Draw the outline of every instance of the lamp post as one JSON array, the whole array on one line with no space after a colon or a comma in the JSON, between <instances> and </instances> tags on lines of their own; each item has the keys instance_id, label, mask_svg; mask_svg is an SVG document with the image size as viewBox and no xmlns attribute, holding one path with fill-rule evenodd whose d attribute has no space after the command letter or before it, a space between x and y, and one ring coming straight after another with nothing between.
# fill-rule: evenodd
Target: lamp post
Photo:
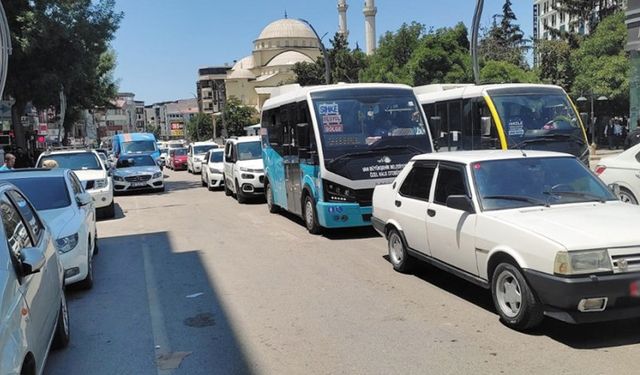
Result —
<instances>
[{"instance_id":1,"label":"lamp post","mask_svg":"<svg viewBox=\"0 0 640 375\"><path fill-rule=\"evenodd\" d=\"M320 49L323 55L325 68L325 84L331 84L331 67L329 58L325 47L321 39L316 31L313 26L309 22L304 19L299 19L299 21L303 22L308 25L315 35L317 39L320 46Z\"/></svg>"},{"instance_id":2,"label":"lamp post","mask_svg":"<svg viewBox=\"0 0 640 375\"><path fill-rule=\"evenodd\" d=\"M590 93L588 98L584 96L581 96L575 100L581 102L585 102L590 101L590 124L591 128L592 144L596 144L596 130L594 110L594 98L597 94ZM607 101L608 99L605 95L601 95L597 97L597 101Z\"/></svg>"},{"instance_id":3,"label":"lamp post","mask_svg":"<svg viewBox=\"0 0 640 375\"><path fill-rule=\"evenodd\" d=\"M479 85L480 83L480 74L478 58L478 37L481 18L484 4L484 0L477 0L476 7L472 23L472 34L470 50L471 50L473 70L475 83Z\"/></svg>"}]
</instances>

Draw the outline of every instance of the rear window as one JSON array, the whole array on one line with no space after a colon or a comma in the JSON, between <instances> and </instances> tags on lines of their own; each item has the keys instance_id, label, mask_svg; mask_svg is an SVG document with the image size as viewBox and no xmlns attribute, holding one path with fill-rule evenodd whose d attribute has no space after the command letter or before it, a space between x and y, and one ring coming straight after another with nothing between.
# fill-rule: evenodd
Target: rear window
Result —
<instances>
[{"instance_id":1,"label":"rear window","mask_svg":"<svg viewBox=\"0 0 640 375\"><path fill-rule=\"evenodd\" d=\"M210 158L210 162L215 162L213 163L219 162L223 162L223 152L221 151L219 152L212 152Z\"/></svg>"},{"instance_id":2,"label":"rear window","mask_svg":"<svg viewBox=\"0 0 640 375\"><path fill-rule=\"evenodd\" d=\"M31 178L20 178L8 180L20 189L27 197L38 211L55 209L67 207L71 204L71 200L69 194L64 177L35 177ZM46 189L41 188L46 185Z\"/></svg>"},{"instance_id":3,"label":"rear window","mask_svg":"<svg viewBox=\"0 0 640 375\"><path fill-rule=\"evenodd\" d=\"M92 153L75 153L71 154L61 154L45 155L40 158L38 165L38 167L42 167L44 160L55 160L57 163L59 168L64 168L74 170L100 170L102 167L96 155Z\"/></svg>"}]
</instances>

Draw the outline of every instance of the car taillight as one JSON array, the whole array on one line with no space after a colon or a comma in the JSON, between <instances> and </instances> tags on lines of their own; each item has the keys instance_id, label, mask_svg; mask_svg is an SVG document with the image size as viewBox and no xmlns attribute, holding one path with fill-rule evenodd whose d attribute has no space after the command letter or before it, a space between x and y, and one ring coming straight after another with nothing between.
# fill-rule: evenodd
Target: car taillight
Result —
<instances>
[{"instance_id":1,"label":"car taillight","mask_svg":"<svg viewBox=\"0 0 640 375\"><path fill-rule=\"evenodd\" d=\"M606 169L606 166L605 166L600 165L595 168L595 172L597 175L601 175Z\"/></svg>"},{"instance_id":2,"label":"car taillight","mask_svg":"<svg viewBox=\"0 0 640 375\"><path fill-rule=\"evenodd\" d=\"M631 283L629 288L630 296L635 297L640 297L640 282L638 281L636 281Z\"/></svg>"}]
</instances>

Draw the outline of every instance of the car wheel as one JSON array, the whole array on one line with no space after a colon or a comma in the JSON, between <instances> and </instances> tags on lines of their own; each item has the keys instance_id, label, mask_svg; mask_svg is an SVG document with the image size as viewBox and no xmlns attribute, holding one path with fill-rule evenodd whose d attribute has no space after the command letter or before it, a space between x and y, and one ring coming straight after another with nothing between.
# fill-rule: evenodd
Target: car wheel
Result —
<instances>
[{"instance_id":1,"label":"car wheel","mask_svg":"<svg viewBox=\"0 0 640 375\"><path fill-rule=\"evenodd\" d=\"M93 258L88 250L87 259L87 274L86 278L78 283L78 286L83 289L87 290L92 288L93 286L94 279L93 268Z\"/></svg>"},{"instance_id":2,"label":"car wheel","mask_svg":"<svg viewBox=\"0 0 640 375\"><path fill-rule=\"evenodd\" d=\"M224 175L223 174L223 179L225 182L224 187L225 195L228 196L232 196L232 192L230 188L229 188L226 180Z\"/></svg>"},{"instance_id":3,"label":"car wheel","mask_svg":"<svg viewBox=\"0 0 640 375\"><path fill-rule=\"evenodd\" d=\"M102 208L102 215L100 215L104 218L111 219L115 217L115 203L113 199L111 203L109 206Z\"/></svg>"},{"instance_id":4,"label":"car wheel","mask_svg":"<svg viewBox=\"0 0 640 375\"><path fill-rule=\"evenodd\" d=\"M266 187L265 192L265 196L267 204L268 209L270 213L276 213L279 211L279 207L273 203L273 194L271 186L271 184L267 184Z\"/></svg>"},{"instance_id":5,"label":"car wheel","mask_svg":"<svg viewBox=\"0 0 640 375\"><path fill-rule=\"evenodd\" d=\"M205 181L204 177L204 173L201 173L201 181L202 187L208 187L208 183Z\"/></svg>"},{"instance_id":6,"label":"car wheel","mask_svg":"<svg viewBox=\"0 0 640 375\"><path fill-rule=\"evenodd\" d=\"M618 197L622 202L631 204L638 205L638 201L634 195L633 193L626 189L621 187L620 190Z\"/></svg>"},{"instance_id":7,"label":"car wheel","mask_svg":"<svg viewBox=\"0 0 640 375\"><path fill-rule=\"evenodd\" d=\"M57 320L56 327L52 344L52 349L60 349L65 348L68 344L70 339L69 316L66 298L65 293L63 288L62 292L58 318Z\"/></svg>"},{"instance_id":8,"label":"car wheel","mask_svg":"<svg viewBox=\"0 0 640 375\"><path fill-rule=\"evenodd\" d=\"M318 225L317 214L315 208L315 203L313 199L310 195L306 195L304 199L304 207L303 214L306 227L309 233L314 234L321 234L321 228L319 224Z\"/></svg>"},{"instance_id":9,"label":"car wheel","mask_svg":"<svg viewBox=\"0 0 640 375\"><path fill-rule=\"evenodd\" d=\"M509 327L520 331L532 328L540 324L544 316L542 306L533 293L518 267L508 263L500 263L496 268L493 273L491 288L494 304L503 322Z\"/></svg>"},{"instance_id":10,"label":"car wheel","mask_svg":"<svg viewBox=\"0 0 640 375\"><path fill-rule=\"evenodd\" d=\"M235 182L236 198L238 202L238 203L242 204L246 203L247 199L247 198L243 192L237 180Z\"/></svg>"},{"instance_id":11,"label":"car wheel","mask_svg":"<svg viewBox=\"0 0 640 375\"><path fill-rule=\"evenodd\" d=\"M397 272L408 273L412 270L415 262L414 258L410 256L397 229L391 229L387 235L388 245L389 259L393 267Z\"/></svg>"}]
</instances>

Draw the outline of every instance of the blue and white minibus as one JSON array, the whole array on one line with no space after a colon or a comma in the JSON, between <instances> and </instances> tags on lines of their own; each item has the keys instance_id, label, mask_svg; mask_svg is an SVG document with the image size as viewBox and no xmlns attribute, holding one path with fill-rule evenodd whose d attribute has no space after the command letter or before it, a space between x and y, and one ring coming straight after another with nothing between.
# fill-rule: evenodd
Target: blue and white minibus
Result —
<instances>
[{"instance_id":1,"label":"blue and white minibus","mask_svg":"<svg viewBox=\"0 0 640 375\"><path fill-rule=\"evenodd\" d=\"M151 133L126 133L122 134L113 135L112 146L112 151L116 159L122 154L140 154L138 153L150 154L154 160L158 160L160 156L160 151L157 145L157 141L155 135Z\"/></svg>"},{"instance_id":2,"label":"blue and white minibus","mask_svg":"<svg viewBox=\"0 0 640 375\"><path fill-rule=\"evenodd\" d=\"M391 182L414 155L432 152L432 141L423 111L410 86L390 84L338 84L325 86L301 87L296 85L289 91L266 101L262 109L261 138L265 171L265 194L270 211L286 210L303 218L309 233L319 233L324 228L340 228L371 225L371 203L374 186Z\"/></svg>"}]
</instances>

